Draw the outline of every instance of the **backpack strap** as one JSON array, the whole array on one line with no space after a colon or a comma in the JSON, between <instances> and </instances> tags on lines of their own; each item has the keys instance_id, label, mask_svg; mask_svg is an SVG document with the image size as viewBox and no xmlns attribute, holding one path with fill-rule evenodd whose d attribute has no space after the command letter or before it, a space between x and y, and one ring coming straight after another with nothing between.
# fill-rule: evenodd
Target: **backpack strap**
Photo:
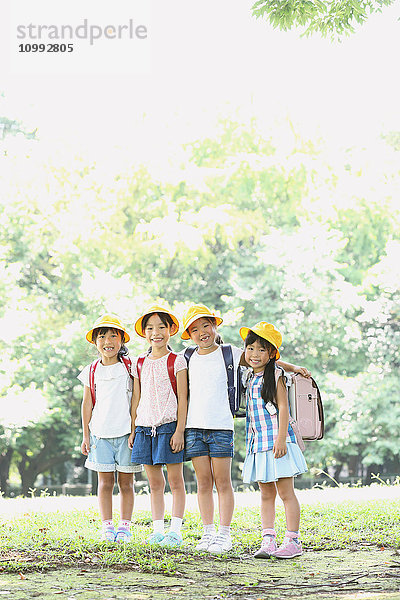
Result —
<instances>
[{"instance_id":1,"label":"backpack strap","mask_svg":"<svg viewBox=\"0 0 400 600\"><path fill-rule=\"evenodd\" d=\"M95 371L101 359L97 359L97 360L93 362L90 364L89 373L89 384L92 402L92 409L95 405L96 399L95 393L96 395L96 392L94 378Z\"/></svg>"},{"instance_id":2,"label":"backpack strap","mask_svg":"<svg viewBox=\"0 0 400 600\"><path fill-rule=\"evenodd\" d=\"M177 383L175 373L174 371L175 361L177 357L177 354L171 352L168 356L167 362L167 366L168 374L170 381L172 389L177 398ZM141 377L141 373L144 361L148 354L139 357L137 363L137 368L139 383Z\"/></svg>"},{"instance_id":3,"label":"backpack strap","mask_svg":"<svg viewBox=\"0 0 400 600\"><path fill-rule=\"evenodd\" d=\"M184 352L184 357L187 363L188 366L189 364L190 358L191 358L194 352L197 348L197 346L193 346L191 347L187 347Z\"/></svg>"},{"instance_id":4,"label":"backpack strap","mask_svg":"<svg viewBox=\"0 0 400 600\"><path fill-rule=\"evenodd\" d=\"M131 372L132 362L130 358L126 356L121 356L122 363L125 365L127 371L129 376L133 379L132 373Z\"/></svg>"},{"instance_id":5,"label":"backpack strap","mask_svg":"<svg viewBox=\"0 0 400 600\"><path fill-rule=\"evenodd\" d=\"M177 399L177 382L174 370L175 361L177 357L176 353L171 352L168 357L167 361L167 365L168 373L172 388L174 393Z\"/></svg>"},{"instance_id":6,"label":"backpack strap","mask_svg":"<svg viewBox=\"0 0 400 600\"><path fill-rule=\"evenodd\" d=\"M227 382L228 396L230 408L233 416L235 413L237 408L236 397L236 389L234 383L234 365L232 347L230 344L221 344L221 348L225 364L226 371L227 375Z\"/></svg>"}]
</instances>

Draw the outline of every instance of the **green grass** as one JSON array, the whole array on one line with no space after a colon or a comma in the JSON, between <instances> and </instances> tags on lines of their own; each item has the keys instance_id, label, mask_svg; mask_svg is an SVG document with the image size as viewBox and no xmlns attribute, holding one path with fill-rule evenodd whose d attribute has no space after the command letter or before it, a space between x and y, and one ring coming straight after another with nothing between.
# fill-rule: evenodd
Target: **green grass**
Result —
<instances>
[{"instance_id":1,"label":"green grass","mask_svg":"<svg viewBox=\"0 0 400 600\"><path fill-rule=\"evenodd\" d=\"M202 528L198 512L186 512L183 535L185 543L182 548L174 551L147 547L143 542L151 530L151 517L149 512L139 512L135 514L132 543L121 546L100 541L100 521L96 509L85 511L78 510L63 512L26 514L8 522L0 522L0 570L4 572L23 572L73 566L89 569L94 566L135 569L139 571L172 575L179 573L180 565L198 561L200 555L193 550ZM322 503L302 506L301 532L304 549L317 551L341 549L354 550L371 547L400 548L400 502L392 500L381 500L364 502L347 501L340 504ZM260 517L258 508L239 508L235 510L232 528L234 546L230 558L243 559L250 556L260 543ZM277 533L281 538L286 526L282 507L277 507ZM224 557L214 557L214 561L224 561Z\"/></svg>"}]
</instances>

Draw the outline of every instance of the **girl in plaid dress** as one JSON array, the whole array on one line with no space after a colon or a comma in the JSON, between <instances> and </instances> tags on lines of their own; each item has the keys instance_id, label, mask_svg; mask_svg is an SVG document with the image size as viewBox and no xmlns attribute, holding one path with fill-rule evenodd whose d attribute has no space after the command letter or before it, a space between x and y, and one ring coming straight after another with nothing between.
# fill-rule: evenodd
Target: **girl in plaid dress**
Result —
<instances>
[{"instance_id":1,"label":"girl in plaid dress","mask_svg":"<svg viewBox=\"0 0 400 600\"><path fill-rule=\"evenodd\" d=\"M306 463L289 422L289 410L287 393L281 370L274 363L281 356L278 349L282 342L282 336L270 323L261 322L252 327L241 327L240 334L245 343L245 358L247 363L254 371L247 390L246 443L246 457L243 469L243 481L247 483L258 481L261 494L262 546L255 554L255 558L268 558L272 556L280 558L291 558L302 554L302 546L299 536L300 506L294 490L294 476L308 471ZM284 504L287 530L282 545L277 549L274 525L275 519L275 503L277 491Z\"/></svg>"}]
</instances>

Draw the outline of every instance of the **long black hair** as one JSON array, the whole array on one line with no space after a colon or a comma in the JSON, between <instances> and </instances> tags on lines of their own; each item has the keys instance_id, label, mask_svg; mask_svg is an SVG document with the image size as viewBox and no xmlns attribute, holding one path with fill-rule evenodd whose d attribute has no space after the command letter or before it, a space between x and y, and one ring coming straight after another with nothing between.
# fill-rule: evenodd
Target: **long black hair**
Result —
<instances>
[{"instance_id":1,"label":"long black hair","mask_svg":"<svg viewBox=\"0 0 400 600\"><path fill-rule=\"evenodd\" d=\"M93 342L95 345L98 335L104 335L110 330L115 333L119 333L121 336L121 347L118 353L118 360L122 363L122 356L128 355L128 349L125 343L125 335L123 331L119 329L111 327L100 327L102 328L97 328L93 330L92 337Z\"/></svg>"},{"instance_id":2,"label":"long black hair","mask_svg":"<svg viewBox=\"0 0 400 600\"><path fill-rule=\"evenodd\" d=\"M265 366L263 376L263 382L261 390L261 396L266 403L270 401L277 407L276 396L275 364L276 360L276 347L266 340L250 330L244 341L245 348L257 342L268 351L270 358L269 362Z\"/></svg>"}]
</instances>

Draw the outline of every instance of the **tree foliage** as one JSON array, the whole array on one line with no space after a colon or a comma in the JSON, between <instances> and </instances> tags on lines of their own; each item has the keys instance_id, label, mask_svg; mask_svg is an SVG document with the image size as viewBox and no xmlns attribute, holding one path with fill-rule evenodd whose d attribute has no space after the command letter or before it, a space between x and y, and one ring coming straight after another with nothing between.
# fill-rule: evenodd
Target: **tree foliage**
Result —
<instances>
[{"instance_id":1,"label":"tree foliage","mask_svg":"<svg viewBox=\"0 0 400 600\"><path fill-rule=\"evenodd\" d=\"M318 33L325 37L339 38L344 34L354 33L356 25L362 25L373 12L381 12L383 7L393 4L394 0L257 0L252 8L254 17L267 19L273 27L286 31L294 27L299 27L303 29L306 36Z\"/></svg>"},{"instance_id":2,"label":"tree foliage","mask_svg":"<svg viewBox=\"0 0 400 600\"><path fill-rule=\"evenodd\" d=\"M396 278L400 215L395 202L399 171L385 157L385 172L362 167L358 152L350 152L342 165L328 163L320 146L293 134L292 144L282 149L279 132L263 136L255 120L247 124L224 120L216 137L196 140L185 148L188 157L178 176L158 178L143 164L119 171L77 158L68 164L43 161L34 147L28 155L7 155L3 176L9 201L0 206L3 227L0 233L1 254L2 344L8 351L2 374L0 402L5 416L14 408L12 418L2 418L0 429L0 482L4 491L10 465L18 469L26 493L40 474L56 476L62 464L83 463L79 451L81 386L76 377L80 368L95 358L83 333L103 311L117 312L130 328L143 307L156 299L169 304L179 317L188 303L200 300L224 315L223 338L239 345L238 327L266 319L283 331L283 358L310 366L323 392L327 416L326 439L308 447L308 465L358 473L376 467L388 473L398 462L398 427L395 404L390 391L398 387L399 298L400 280ZM234 473L238 478L245 451L242 424L238 426ZM133 335L129 346L132 356L144 350L143 342ZM174 348L181 349L179 339L171 339ZM375 419L377 407L383 407Z\"/></svg>"}]
</instances>

